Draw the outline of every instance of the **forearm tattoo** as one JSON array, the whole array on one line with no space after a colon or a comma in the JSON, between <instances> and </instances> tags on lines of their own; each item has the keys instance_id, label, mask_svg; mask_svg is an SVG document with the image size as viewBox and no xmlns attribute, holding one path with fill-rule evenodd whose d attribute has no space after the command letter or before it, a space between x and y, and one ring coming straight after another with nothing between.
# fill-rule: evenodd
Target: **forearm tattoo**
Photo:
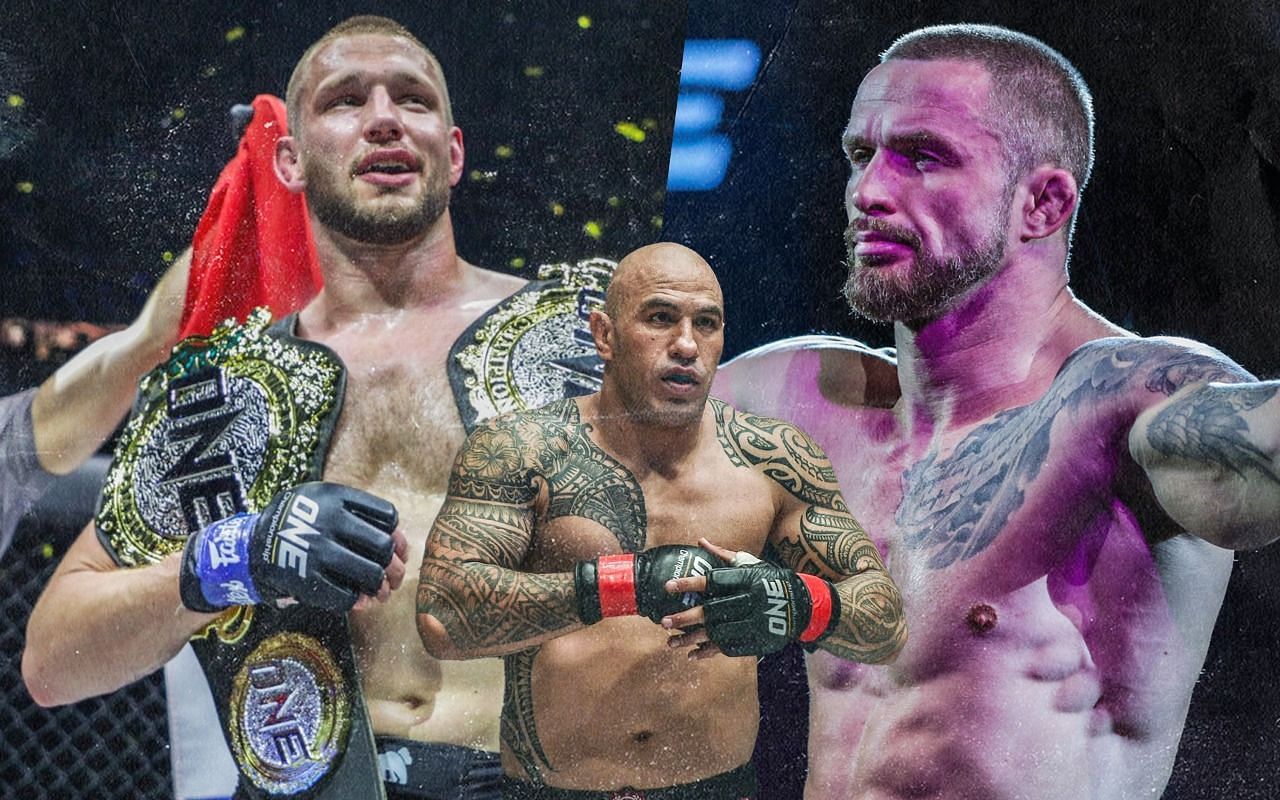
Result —
<instances>
[{"instance_id":1,"label":"forearm tattoo","mask_svg":"<svg viewBox=\"0 0 1280 800\"><path fill-rule=\"evenodd\" d=\"M1249 436L1249 424L1241 415L1270 401L1280 390L1280 384L1269 383L1204 387L1190 392L1157 413L1147 429L1147 439L1152 448L1163 455L1215 465L1243 477L1247 470L1254 470L1275 483L1280 483L1272 453L1265 452Z\"/></svg>"},{"instance_id":2,"label":"forearm tattoo","mask_svg":"<svg viewBox=\"0 0 1280 800\"><path fill-rule=\"evenodd\" d=\"M899 591L886 572L878 550L844 504L833 468L825 454L805 433L789 423L745 413L712 398L720 443L734 465L759 469L806 505L797 535L777 537L772 543L782 563L798 572L846 577L837 584L842 612L838 627L822 646L843 657L860 661L883 661L900 648L906 634Z\"/></svg>"},{"instance_id":3,"label":"forearm tattoo","mask_svg":"<svg viewBox=\"0 0 1280 800\"><path fill-rule=\"evenodd\" d=\"M1248 374L1231 363L1166 342L1136 339L1104 339L1084 345L1069 358L1044 396L1030 405L1004 411L966 436L945 459L936 450L903 473L905 493L895 519L906 547L929 551L926 567L939 570L985 551L1024 503L1028 491L1049 457L1052 428L1061 419L1088 417L1127 393L1144 391L1169 396L1183 386L1206 381L1249 379ZM1132 424L1131 416L1123 424Z\"/></svg>"}]
</instances>

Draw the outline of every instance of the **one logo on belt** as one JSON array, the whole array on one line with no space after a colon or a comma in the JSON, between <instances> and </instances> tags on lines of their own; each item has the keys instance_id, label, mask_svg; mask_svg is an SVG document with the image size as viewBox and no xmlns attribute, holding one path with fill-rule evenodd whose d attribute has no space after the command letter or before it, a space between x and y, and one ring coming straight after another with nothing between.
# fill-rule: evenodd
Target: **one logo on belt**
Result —
<instances>
[{"instance_id":1,"label":"one logo on belt","mask_svg":"<svg viewBox=\"0 0 1280 800\"><path fill-rule=\"evenodd\" d=\"M325 648L316 639L299 633L282 633L265 640L249 655L234 679L231 700L232 751L243 772L253 783L272 794L293 794L310 788L328 772L347 737L350 724L350 703L342 688L340 669Z\"/></svg>"}]
</instances>

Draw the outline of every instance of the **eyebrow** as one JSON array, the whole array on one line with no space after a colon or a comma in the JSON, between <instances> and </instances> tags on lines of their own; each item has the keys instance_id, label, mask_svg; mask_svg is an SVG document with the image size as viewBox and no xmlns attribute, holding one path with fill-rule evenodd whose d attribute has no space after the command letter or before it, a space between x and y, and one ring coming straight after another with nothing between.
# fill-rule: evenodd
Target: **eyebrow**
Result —
<instances>
[{"instance_id":1,"label":"eyebrow","mask_svg":"<svg viewBox=\"0 0 1280 800\"><path fill-rule=\"evenodd\" d=\"M936 152L940 156L956 158L962 155L963 151L949 140L929 130L919 129L889 136L886 142L887 147L896 151L912 149L924 149ZM869 139L858 134L846 134L842 138L842 145L846 153L865 147L876 147Z\"/></svg>"},{"instance_id":2,"label":"eyebrow","mask_svg":"<svg viewBox=\"0 0 1280 800\"><path fill-rule=\"evenodd\" d=\"M647 311L657 309L666 309L679 310L679 306L672 301L661 298L650 298L641 303L640 308L641 311ZM723 319L723 310L718 304L709 304L696 308L693 313L696 315L701 314L710 314Z\"/></svg>"},{"instance_id":3,"label":"eyebrow","mask_svg":"<svg viewBox=\"0 0 1280 800\"><path fill-rule=\"evenodd\" d=\"M403 70L399 70L380 80L389 84L421 86L429 89L438 98L441 94L433 79L427 72L422 74ZM362 73L354 72L341 73L340 77L327 79L316 88L315 94L319 95L331 92L346 90L363 86L365 81Z\"/></svg>"}]
</instances>

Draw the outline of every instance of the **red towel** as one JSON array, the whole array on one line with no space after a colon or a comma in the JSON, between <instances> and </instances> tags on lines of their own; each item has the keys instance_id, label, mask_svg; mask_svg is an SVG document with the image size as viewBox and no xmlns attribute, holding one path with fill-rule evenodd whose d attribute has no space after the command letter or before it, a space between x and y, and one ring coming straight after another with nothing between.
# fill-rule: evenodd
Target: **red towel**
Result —
<instances>
[{"instance_id":1,"label":"red towel","mask_svg":"<svg viewBox=\"0 0 1280 800\"><path fill-rule=\"evenodd\" d=\"M238 151L219 176L193 239L193 255L180 336L207 335L217 324L231 316L242 321L253 308L266 304L276 318L301 308L320 290L322 282L303 197L289 192L274 175L273 162L277 139L287 134L285 107L280 98L260 94L253 102L254 114L240 141Z\"/></svg>"}]
</instances>

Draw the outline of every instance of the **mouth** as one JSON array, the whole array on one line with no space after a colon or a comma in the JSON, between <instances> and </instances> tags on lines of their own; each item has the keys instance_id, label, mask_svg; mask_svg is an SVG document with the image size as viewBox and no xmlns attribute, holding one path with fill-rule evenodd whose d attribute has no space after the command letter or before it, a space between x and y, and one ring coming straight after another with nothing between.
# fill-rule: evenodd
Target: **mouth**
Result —
<instances>
[{"instance_id":1,"label":"mouth","mask_svg":"<svg viewBox=\"0 0 1280 800\"><path fill-rule=\"evenodd\" d=\"M677 393L685 393L691 391L700 385L701 382L697 375L694 371L680 369L669 371L661 376L661 381L667 386Z\"/></svg>"},{"instance_id":2,"label":"mouth","mask_svg":"<svg viewBox=\"0 0 1280 800\"><path fill-rule=\"evenodd\" d=\"M422 162L409 151L401 149L377 151L366 156L357 164L353 172L354 176L394 176L410 174L414 174L420 171Z\"/></svg>"},{"instance_id":3,"label":"mouth","mask_svg":"<svg viewBox=\"0 0 1280 800\"><path fill-rule=\"evenodd\" d=\"M915 252L917 248L917 239L909 232L891 228L885 224L865 221L858 221L846 229L845 238L851 255L867 266L883 265Z\"/></svg>"}]
</instances>

